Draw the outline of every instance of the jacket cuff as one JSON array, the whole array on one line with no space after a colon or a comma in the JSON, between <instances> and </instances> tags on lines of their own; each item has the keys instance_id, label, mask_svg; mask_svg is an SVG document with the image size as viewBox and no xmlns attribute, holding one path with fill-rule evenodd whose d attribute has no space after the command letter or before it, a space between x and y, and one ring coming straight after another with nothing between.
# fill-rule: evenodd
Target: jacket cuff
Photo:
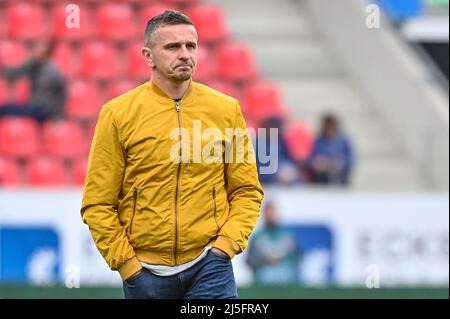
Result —
<instances>
[{"instance_id":1,"label":"jacket cuff","mask_svg":"<svg viewBox=\"0 0 450 319\"><path fill-rule=\"evenodd\" d=\"M129 278L136 273L142 269L142 266L139 261L136 257L133 257L133 258L125 262L118 270L120 275L123 280L125 280Z\"/></svg>"},{"instance_id":2,"label":"jacket cuff","mask_svg":"<svg viewBox=\"0 0 450 319\"><path fill-rule=\"evenodd\" d=\"M230 258L233 258L239 251L240 253L240 247L231 239L225 236L218 236L216 240L213 244L212 246L218 248L222 250L228 254Z\"/></svg>"}]
</instances>

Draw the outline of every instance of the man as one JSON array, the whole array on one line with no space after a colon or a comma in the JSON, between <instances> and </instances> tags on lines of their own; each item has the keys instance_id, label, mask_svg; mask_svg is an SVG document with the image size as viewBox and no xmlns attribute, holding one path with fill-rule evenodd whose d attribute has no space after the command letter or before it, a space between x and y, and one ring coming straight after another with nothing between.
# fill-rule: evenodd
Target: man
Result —
<instances>
[{"instance_id":1,"label":"man","mask_svg":"<svg viewBox=\"0 0 450 319\"><path fill-rule=\"evenodd\" d=\"M270 117L265 119L261 123L262 129L266 130L265 131L264 143L259 143L259 136L257 136L255 144L257 152L257 164L260 182L263 184L275 183L287 185L300 181L300 172L296 166L295 162L289 154L285 141L282 137L284 128L284 119L277 117ZM275 128L278 132L276 142L276 152L271 145L270 131ZM263 168L269 165L274 165L273 161L278 161L276 170L272 173L264 173ZM260 157L262 155L267 158L266 154L270 154L270 159L269 163L264 163L267 159Z\"/></svg>"},{"instance_id":2,"label":"man","mask_svg":"<svg viewBox=\"0 0 450 319\"><path fill-rule=\"evenodd\" d=\"M293 234L287 229L280 225L275 207L270 201L264 208L264 228L255 234L250 243L247 254L247 264L251 267L254 272L254 279L257 284L281 285L298 283L299 276L298 271L298 265L300 257L300 249Z\"/></svg>"},{"instance_id":3,"label":"man","mask_svg":"<svg viewBox=\"0 0 450 319\"><path fill-rule=\"evenodd\" d=\"M27 77L31 83L31 96L27 106L16 105L13 101L0 109L0 116L25 116L35 118L38 122L42 122L48 119L58 119L63 117L67 94L66 83L63 76L51 61L51 57L55 46L55 42L51 40L43 40L36 43L33 49L32 56L21 66L14 68L6 68L2 69L0 64L0 73L10 81L16 80L21 77Z\"/></svg>"},{"instance_id":4,"label":"man","mask_svg":"<svg viewBox=\"0 0 450 319\"><path fill-rule=\"evenodd\" d=\"M326 114L322 117L320 133L315 142L309 160L308 159L312 181L318 184L335 184L348 185L350 181L350 175L353 169L354 161L353 149L350 140L341 130L338 119L332 114Z\"/></svg>"},{"instance_id":5,"label":"man","mask_svg":"<svg viewBox=\"0 0 450 319\"><path fill-rule=\"evenodd\" d=\"M177 11L167 11L150 20L145 30L145 41L142 53L147 63L152 69L152 80L107 103L101 111L91 149L81 212L83 220L89 227L97 247L111 268L120 272L126 298L238 298L231 261L234 256L244 250L258 217L263 195L254 160L250 160L253 148L238 101L191 80L197 61L197 33L190 19ZM214 161L198 160L198 156L209 155L211 143L215 146L241 144L245 145L242 152L221 151ZM239 128L246 134L229 136L226 128ZM217 130L220 134L203 134L198 138L199 123L205 131ZM196 150L195 144L200 144L201 151Z\"/></svg>"}]
</instances>

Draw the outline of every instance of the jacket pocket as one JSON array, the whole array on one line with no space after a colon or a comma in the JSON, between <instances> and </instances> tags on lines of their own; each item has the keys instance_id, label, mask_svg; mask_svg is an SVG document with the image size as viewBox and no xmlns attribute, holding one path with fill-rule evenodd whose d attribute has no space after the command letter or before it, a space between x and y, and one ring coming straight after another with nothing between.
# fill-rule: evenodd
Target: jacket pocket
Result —
<instances>
[{"instance_id":1,"label":"jacket pocket","mask_svg":"<svg viewBox=\"0 0 450 319\"><path fill-rule=\"evenodd\" d=\"M215 185L212 189L212 193L213 205L214 209L213 210L213 215L217 231L218 233L220 229L217 218L217 193Z\"/></svg>"},{"instance_id":2,"label":"jacket pocket","mask_svg":"<svg viewBox=\"0 0 450 319\"><path fill-rule=\"evenodd\" d=\"M131 218L130 223L129 234L131 235L133 231L134 218L136 213L137 202L138 198L138 189L136 188L134 188L133 193L133 201L132 206L133 204L133 209Z\"/></svg>"}]
</instances>

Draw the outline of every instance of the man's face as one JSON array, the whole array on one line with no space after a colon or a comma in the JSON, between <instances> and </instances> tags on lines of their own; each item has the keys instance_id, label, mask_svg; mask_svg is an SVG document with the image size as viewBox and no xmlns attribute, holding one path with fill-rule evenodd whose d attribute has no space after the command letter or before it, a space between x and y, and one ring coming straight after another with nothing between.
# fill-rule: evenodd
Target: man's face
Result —
<instances>
[{"instance_id":1,"label":"man's face","mask_svg":"<svg viewBox=\"0 0 450 319\"><path fill-rule=\"evenodd\" d=\"M325 126L325 135L330 138L334 138L338 133L338 131L336 125L332 123L327 123Z\"/></svg>"},{"instance_id":2,"label":"man's face","mask_svg":"<svg viewBox=\"0 0 450 319\"><path fill-rule=\"evenodd\" d=\"M37 42L33 48L33 54L34 58L40 62L45 61L49 56L49 48L50 44L44 41L42 42Z\"/></svg>"},{"instance_id":3,"label":"man's face","mask_svg":"<svg viewBox=\"0 0 450 319\"><path fill-rule=\"evenodd\" d=\"M270 227L274 227L276 226L278 222L277 217L277 213L274 206L272 204L268 204L265 206L264 213L265 225L270 228Z\"/></svg>"},{"instance_id":4,"label":"man's face","mask_svg":"<svg viewBox=\"0 0 450 319\"><path fill-rule=\"evenodd\" d=\"M146 55L146 48L142 50L148 64L152 67L154 75L158 75L171 81L182 82L190 79L194 73L197 61L197 34L195 28L190 25L166 25L158 28L155 32L152 43L152 47L148 51L148 55Z\"/></svg>"}]
</instances>

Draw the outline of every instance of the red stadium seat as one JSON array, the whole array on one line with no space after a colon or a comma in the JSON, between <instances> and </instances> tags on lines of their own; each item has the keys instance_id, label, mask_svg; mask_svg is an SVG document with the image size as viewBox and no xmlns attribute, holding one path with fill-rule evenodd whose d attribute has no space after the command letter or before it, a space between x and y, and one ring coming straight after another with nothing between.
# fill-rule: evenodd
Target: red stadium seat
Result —
<instances>
[{"instance_id":1,"label":"red stadium seat","mask_svg":"<svg viewBox=\"0 0 450 319\"><path fill-rule=\"evenodd\" d=\"M2 64L6 67L15 67L20 65L25 62L28 56L28 52L26 47L23 43L9 40L0 40L0 60Z\"/></svg>"},{"instance_id":2,"label":"red stadium seat","mask_svg":"<svg viewBox=\"0 0 450 319\"><path fill-rule=\"evenodd\" d=\"M217 66L218 76L219 76L226 80L239 81L247 81L257 77L257 69L254 62L252 53L246 45L235 43L229 43L219 47L217 51Z\"/></svg>"},{"instance_id":3,"label":"red stadium seat","mask_svg":"<svg viewBox=\"0 0 450 319\"><path fill-rule=\"evenodd\" d=\"M203 47L199 47L198 52L197 66L194 75L194 80L202 82L206 82L212 78L213 78L215 74L215 70L214 61L212 61L212 53L208 52L208 50L207 49Z\"/></svg>"},{"instance_id":4,"label":"red stadium seat","mask_svg":"<svg viewBox=\"0 0 450 319\"><path fill-rule=\"evenodd\" d=\"M143 48L143 42L139 41L128 47L127 52L127 70L128 76L141 80L146 80L150 79L152 71L151 67L145 62L144 58L141 53L141 49Z\"/></svg>"},{"instance_id":5,"label":"red stadium seat","mask_svg":"<svg viewBox=\"0 0 450 319\"><path fill-rule=\"evenodd\" d=\"M129 37L134 37L136 33L135 22L133 18L133 14L132 9L129 5L123 4L106 4L108 5L103 5L98 8L96 16L97 18L100 36L104 39L119 40L126 40L131 38Z\"/></svg>"},{"instance_id":6,"label":"red stadium seat","mask_svg":"<svg viewBox=\"0 0 450 319\"><path fill-rule=\"evenodd\" d=\"M6 23L0 23L0 38L4 38L6 35ZM6 15L2 8L0 8L0 21L6 21Z\"/></svg>"},{"instance_id":7,"label":"red stadium seat","mask_svg":"<svg viewBox=\"0 0 450 319\"><path fill-rule=\"evenodd\" d=\"M18 165L16 161L3 158L0 158L0 188L3 187L16 187L20 185L21 184L20 175L20 170Z\"/></svg>"},{"instance_id":8,"label":"red stadium seat","mask_svg":"<svg viewBox=\"0 0 450 319\"><path fill-rule=\"evenodd\" d=\"M136 88L139 84L140 86L139 82L130 80L121 80L119 81L114 81L110 82L109 87L108 85L107 96L108 100L112 99L129 91L134 88Z\"/></svg>"},{"instance_id":9,"label":"red stadium seat","mask_svg":"<svg viewBox=\"0 0 450 319\"><path fill-rule=\"evenodd\" d=\"M118 60L117 53L114 47L98 41L94 41L86 44L80 49L81 67L81 71L82 75L99 79L110 79L119 76L120 72L119 62Z\"/></svg>"},{"instance_id":10,"label":"red stadium seat","mask_svg":"<svg viewBox=\"0 0 450 319\"><path fill-rule=\"evenodd\" d=\"M16 102L20 104L24 105L28 104L31 93L31 84L28 78L21 78L21 79L14 81L10 87L12 99Z\"/></svg>"},{"instance_id":11,"label":"red stadium seat","mask_svg":"<svg viewBox=\"0 0 450 319\"><path fill-rule=\"evenodd\" d=\"M6 11L7 15L7 35L13 38L34 39L42 38L48 35L47 20L43 9L40 5L21 2L16 4L8 6Z\"/></svg>"},{"instance_id":12,"label":"red stadium seat","mask_svg":"<svg viewBox=\"0 0 450 319\"><path fill-rule=\"evenodd\" d=\"M244 88L243 99L245 107L245 115L254 119L259 120L270 117L282 117L286 116L286 110L280 89L274 84L264 81L261 81L249 84Z\"/></svg>"},{"instance_id":13,"label":"red stadium seat","mask_svg":"<svg viewBox=\"0 0 450 319\"><path fill-rule=\"evenodd\" d=\"M187 14L191 19L195 26L199 36L199 43L215 43L226 39L228 32L227 28L221 7L216 5L208 4L203 5L198 5L187 11Z\"/></svg>"},{"instance_id":14,"label":"red stadium seat","mask_svg":"<svg viewBox=\"0 0 450 319\"><path fill-rule=\"evenodd\" d=\"M219 91L229 96L239 99L239 96L238 91L236 88L236 87L229 83L222 81L210 81L212 82L208 82L207 85L214 89Z\"/></svg>"},{"instance_id":15,"label":"red stadium seat","mask_svg":"<svg viewBox=\"0 0 450 319\"><path fill-rule=\"evenodd\" d=\"M77 123L66 121L60 121L56 122L53 121L45 123L43 130L43 144L46 154L63 159L75 159L87 154L87 147L84 141L82 128Z\"/></svg>"},{"instance_id":16,"label":"red stadium seat","mask_svg":"<svg viewBox=\"0 0 450 319\"><path fill-rule=\"evenodd\" d=\"M39 4L50 3L56 3L60 1L61 0L28 0L28 2L31 2ZM6 1L10 1L8 0L3 0ZM0 0L1 3L2 0Z\"/></svg>"},{"instance_id":17,"label":"red stadium seat","mask_svg":"<svg viewBox=\"0 0 450 319\"><path fill-rule=\"evenodd\" d=\"M115 0L115 2L120 3L127 3L144 4L150 2L155 2L152 0L119 0ZM105 3L110 2L112 1L110 0L95 0L100 3L101 2ZM89 1L91 0L86 0Z\"/></svg>"},{"instance_id":18,"label":"red stadium seat","mask_svg":"<svg viewBox=\"0 0 450 319\"><path fill-rule=\"evenodd\" d=\"M74 163L72 171L74 185L83 186L85 179L87 171L88 161L86 158L83 158Z\"/></svg>"},{"instance_id":19,"label":"red stadium seat","mask_svg":"<svg viewBox=\"0 0 450 319\"><path fill-rule=\"evenodd\" d=\"M65 4L63 5L56 5L52 10L51 14L53 35L59 39L66 40L86 40L96 36L96 29L94 24L95 20L92 10L84 4L78 4L79 10L69 7ZM79 24L77 25L75 18L75 13L79 13Z\"/></svg>"},{"instance_id":20,"label":"red stadium seat","mask_svg":"<svg viewBox=\"0 0 450 319\"><path fill-rule=\"evenodd\" d=\"M286 145L288 152L292 158L298 161L305 161L309 156L312 149L313 144L314 140L314 135L311 128L303 122L299 121L293 121L288 123L284 131L283 135Z\"/></svg>"},{"instance_id":21,"label":"red stadium seat","mask_svg":"<svg viewBox=\"0 0 450 319\"><path fill-rule=\"evenodd\" d=\"M149 20L167 10L178 10L177 6L172 4L154 4L145 7L141 10L140 11L140 17L139 21L138 30L142 30L143 31L138 31L142 34L141 38L143 42L143 36L145 28Z\"/></svg>"},{"instance_id":22,"label":"red stadium seat","mask_svg":"<svg viewBox=\"0 0 450 319\"><path fill-rule=\"evenodd\" d=\"M73 52L73 48L67 43L63 42L58 45L55 50L53 54L53 61L63 74L63 75L67 77L72 78L78 74L78 69L74 57Z\"/></svg>"},{"instance_id":23,"label":"red stadium seat","mask_svg":"<svg viewBox=\"0 0 450 319\"><path fill-rule=\"evenodd\" d=\"M78 80L70 83L69 88L69 95L67 107L67 114L70 118L81 119L94 119L97 117L102 105L102 101L99 90L98 86L93 82L89 81Z\"/></svg>"},{"instance_id":24,"label":"red stadium seat","mask_svg":"<svg viewBox=\"0 0 450 319\"><path fill-rule=\"evenodd\" d=\"M8 40L0 41L0 60L3 65L8 68L12 68L17 67L23 64L27 59L28 54L25 45L20 42L12 41ZM30 84L28 80L24 78L22 78L13 82L12 86L8 86L10 98L15 102L23 104L27 103L30 95ZM9 98L5 94L4 98Z\"/></svg>"},{"instance_id":25,"label":"red stadium seat","mask_svg":"<svg viewBox=\"0 0 450 319\"><path fill-rule=\"evenodd\" d=\"M7 102L8 98L8 91L9 89L5 81L1 78L0 79L0 107L5 103Z\"/></svg>"},{"instance_id":26,"label":"red stadium seat","mask_svg":"<svg viewBox=\"0 0 450 319\"><path fill-rule=\"evenodd\" d=\"M34 187L62 187L66 186L66 174L64 165L58 160L45 157L40 157L30 161L26 168L26 180L28 185Z\"/></svg>"},{"instance_id":27,"label":"red stadium seat","mask_svg":"<svg viewBox=\"0 0 450 319\"><path fill-rule=\"evenodd\" d=\"M173 4L185 6L190 6L198 3L202 0L163 0L162 2L170 4Z\"/></svg>"},{"instance_id":28,"label":"red stadium seat","mask_svg":"<svg viewBox=\"0 0 450 319\"><path fill-rule=\"evenodd\" d=\"M8 117L0 120L0 154L7 156L18 158L27 158L35 156L39 153L40 147L40 142L38 125L33 119L23 118Z\"/></svg>"}]
</instances>

